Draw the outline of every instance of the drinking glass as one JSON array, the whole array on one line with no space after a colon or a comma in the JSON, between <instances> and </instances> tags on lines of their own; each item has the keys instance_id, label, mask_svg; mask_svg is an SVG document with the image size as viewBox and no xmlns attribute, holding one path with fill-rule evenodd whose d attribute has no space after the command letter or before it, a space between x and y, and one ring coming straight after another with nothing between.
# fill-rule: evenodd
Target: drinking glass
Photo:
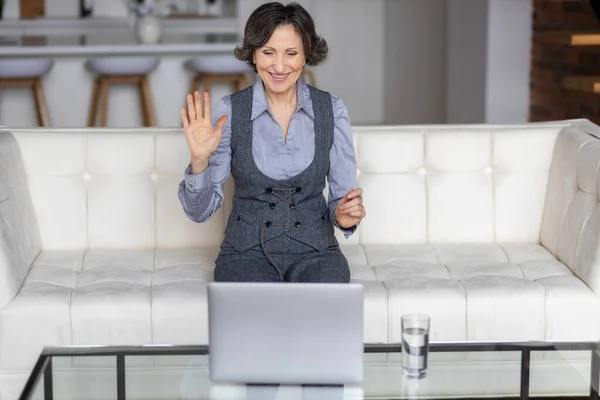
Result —
<instances>
[{"instance_id":1,"label":"drinking glass","mask_svg":"<svg viewBox=\"0 0 600 400\"><path fill-rule=\"evenodd\" d=\"M428 351L430 323L430 317L423 314L409 314L401 316L402 344L402 367L404 375L410 379L422 379L426 377L427 373Z\"/></svg>"}]
</instances>

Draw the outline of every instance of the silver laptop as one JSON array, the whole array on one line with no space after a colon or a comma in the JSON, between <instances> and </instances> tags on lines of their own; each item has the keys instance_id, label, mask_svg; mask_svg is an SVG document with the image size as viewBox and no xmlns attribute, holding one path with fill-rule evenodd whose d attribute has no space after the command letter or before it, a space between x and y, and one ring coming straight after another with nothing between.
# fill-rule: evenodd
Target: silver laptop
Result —
<instances>
[{"instance_id":1,"label":"silver laptop","mask_svg":"<svg viewBox=\"0 0 600 400\"><path fill-rule=\"evenodd\" d=\"M363 382L363 286L359 284L281 283L218 283L212 282L208 284L210 378L215 382L242 383L316 384L351 384Z\"/></svg>"}]
</instances>

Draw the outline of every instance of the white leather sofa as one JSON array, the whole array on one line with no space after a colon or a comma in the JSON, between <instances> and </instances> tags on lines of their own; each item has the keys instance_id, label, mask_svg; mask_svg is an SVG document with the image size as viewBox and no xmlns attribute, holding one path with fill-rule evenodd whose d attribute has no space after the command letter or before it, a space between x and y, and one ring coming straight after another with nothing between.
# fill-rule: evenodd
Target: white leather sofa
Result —
<instances>
[{"instance_id":1,"label":"white leather sofa","mask_svg":"<svg viewBox=\"0 0 600 400\"><path fill-rule=\"evenodd\" d=\"M400 315L410 312L423 312L432 316L431 341L491 340L571 340L600 338L600 209L599 204L600 128L585 119L520 125L454 125L354 127L360 181L368 214L357 232L348 241L338 234L352 271L352 280L365 284L365 342L400 342ZM17 129L0 131L0 388L3 400L16 398L43 345L207 344L206 285L212 280L214 263L230 207L232 185L227 186L228 200L209 222L197 224L185 217L177 197L177 188L190 157L180 130L50 129ZM434 394L480 395L490 390L511 394L518 393L518 354L498 355L434 354L430 363L440 362L445 375L427 390ZM565 364L554 354L534 354L533 362L548 379L532 379L532 392L563 394L587 391L587 386L555 378ZM364 394L384 397L393 394L396 383L373 374ZM115 364L69 359L54 366L82 372ZM504 368L493 383L484 381L481 361L493 358ZM148 369L169 360L141 358L127 363L130 369ZM374 371L386 362L399 362L398 356L372 356ZM586 355L570 355L571 363L580 363L583 380L589 363ZM461 386L460 382L470 378L481 381L481 391L475 383ZM180 358L178 362L184 370L188 362ZM153 394L151 381L144 390Z\"/></svg>"}]
</instances>

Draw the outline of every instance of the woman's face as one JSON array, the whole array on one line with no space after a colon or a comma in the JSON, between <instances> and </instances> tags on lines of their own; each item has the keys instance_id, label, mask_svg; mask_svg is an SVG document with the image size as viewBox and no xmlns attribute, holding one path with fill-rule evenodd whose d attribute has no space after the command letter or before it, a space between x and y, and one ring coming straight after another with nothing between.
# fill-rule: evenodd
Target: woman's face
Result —
<instances>
[{"instance_id":1,"label":"woman's face","mask_svg":"<svg viewBox=\"0 0 600 400\"><path fill-rule=\"evenodd\" d=\"M297 33L292 25L286 25L276 28L266 44L262 47L255 50L253 59L258 73L264 83L266 90L276 93L280 93L285 92L294 86L302 73L303 67L305 63L305 55L301 37Z\"/></svg>"}]
</instances>

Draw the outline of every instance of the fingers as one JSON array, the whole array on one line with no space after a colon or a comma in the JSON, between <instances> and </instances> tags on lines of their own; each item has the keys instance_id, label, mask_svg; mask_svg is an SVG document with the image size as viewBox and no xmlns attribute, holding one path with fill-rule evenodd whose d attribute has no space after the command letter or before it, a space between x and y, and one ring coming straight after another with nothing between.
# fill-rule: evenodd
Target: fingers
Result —
<instances>
[{"instance_id":1,"label":"fingers","mask_svg":"<svg viewBox=\"0 0 600 400\"><path fill-rule=\"evenodd\" d=\"M194 100L192 95L188 93L187 97L187 101L189 118L190 123L192 123L196 120L196 116L194 104Z\"/></svg>"},{"instance_id":2,"label":"fingers","mask_svg":"<svg viewBox=\"0 0 600 400\"><path fill-rule=\"evenodd\" d=\"M203 117L202 109L202 105L200 97L200 93L198 91L194 91L194 103L195 109L196 119L202 119Z\"/></svg>"},{"instance_id":3,"label":"fingers","mask_svg":"<svg viewBox=\"0 0 600 400\"><path fill-rule=\"evenodd\" d=\"M364 206L361 205L357 207L357 209L350 212L349 213L350 216L362 219L363 218L366 216L366 211L364 207Z\"/></svg>"},{"instance_id":4,"label":"fingers","mask_svg":"<svg viewBox=\"0 0 600 400\"><path fill-rule=\"evenodd\" d=\"M363 219L366 215L366 211L363 205L361 204L343 212L340 215L341 218L350 218L354 220L354 224L357 223Z\"/></svg>"},{"instance_id":5,"label":"fingers","mask_svg":"<svg viewBox=\"0 0 600 400\"><path fill-rule=\"evenodd\" d=\"M226 122L228 117L225 114L218 119L214 132L216 134L221 135L222 131L223 128Z\"/></svg>"},{"instance_id":6,"label":"fingers","mask_svg":"<svg viewBox=\"0 0 600 400\"><path fill-rule=\"evenodd\" d=\"M363 190L360 188L356 188L358 189L351 188L347 195L345 196L349 199L352 199L362 195L363 194Z\"/></svg>"},{"instance_id":7,"label":"fingers","mask_svg":"<svg viewBox=\"0 0 600 400\"><path fill-rule=\"evenodd\" d=\"M364 209L364 206L361 204L357 204L359 205L354 205L350 207L349 207L339 211L343 214L346 214L354 216L360 216Z\"/></svg>"},{"instance_id":8,"label":"fingers","mask_svg":"<svg viewBox=\"0 0 600 400\"><path fill-rule=\"evenodd\" d=\"M186 111L184 107L181 107L180 112L184 129L186 129L188 127L189 123Z\"/></svg>"},{"instance_id":9,"label":"fingers","mask_svg":"<svg viewBox=\"0 0 600 400\"><path fill-rule=\"evenodd\" d=\"M339 208L341 212L345 212L350 209L363 203L363 201L361 197L356 197L351 200L347 200L347 195L343 200L345 199L346 201L342 202L341 200L340 203Z\"/></svg>"},{"instance_id":10,"label":"fingers","mask_svg":"<svg viewBox=\"0 0 600 400\"><path fill-rule=\"evenodd\" d=\"M340 214L336 215L336 220L339 226L347 228L358 224L362 220L366 217L366 210L362 204L354 207L356 208Z\"/></svg>"},{"instance_id":11,"label":"fingers","mask_svg":"<svg viewBox=\"0 0 600 400\"><path fill-rule=\"evenodd\" d=\"M340 212L344 213L348 213L351 209L352 210L356 209L357 206L361 205L361 203L360 199L354 199L341 206L340 207Z\"/></svg>"},{"instance_id":12,"label":"fingers","mask_svg":"<svg viewBox=\"0 0 600 400\"><path fill-rule=\"evenodd\" d=\"M338 203L339 206L343 205L349 202L353 197L354 196L351 196L354 190L355 189L351 188L346 195L345 195L341 198L340 199Z\"/></svg>"},{"instance_id":13,"label":"fingers","mask_svg":"<svg viewBox=\"0 0 600 400\"><path fill-rule=\"evenodd\" d=\"M363 219L366 215L366 210L364 206L362 197L363 191L361 188L351 188L347 194L344 198L342 198L338 204L337 211L338 215L355 218L359 220Z\"/></svg>"},{"instance_id":14,"label":"fingers","mask_svg":"<svg viewBox=\"0 0 600 400\"><path fill-rule=\"evenodd\" d=\"M211 117L211 112L210 95L207 93L209 92L204 92L204 118L208 118L210 121Z\"/></svg>"},{"instance_id":15,"label":"fingers","mask_svg":"<svg viewBox=\"0 0 600 400\"><path fill-rule=\"evenodd\" d=\"M189 117L189 124L197 119L209 118L210 120L211 112L210 97L208 93L204 91L204 108L203 106L199 91L196 91L192 94L187 94L187 101Z\"/></svg>"},{"instance_id":16,"label":"fingers","mask_svg":"<svg viewBox=\"0 0 600 400\"><path fill-rule=\"evenodd\" d=\"M183 130L186 137L186 140L188 144L188 146L191 146L194 141L194 135L191 129L189 129L189 123L187 115L187 113L184 107L183 108L182 106L180 111L183 124Z\"/></svg>"}]
</instances>

